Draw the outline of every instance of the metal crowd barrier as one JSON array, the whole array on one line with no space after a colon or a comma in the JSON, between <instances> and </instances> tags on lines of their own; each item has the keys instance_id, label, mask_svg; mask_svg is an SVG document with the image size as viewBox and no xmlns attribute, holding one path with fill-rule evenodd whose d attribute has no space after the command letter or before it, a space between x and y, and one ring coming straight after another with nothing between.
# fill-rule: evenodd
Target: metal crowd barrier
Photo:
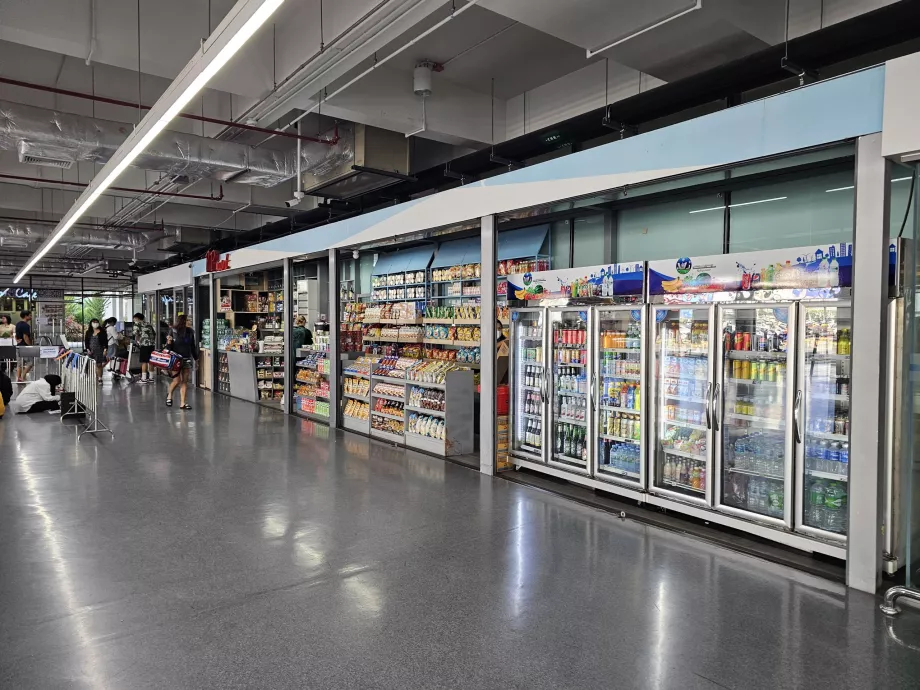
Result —
<instances>
[{"instance_id":1,"label":"metal crowd barrier","mask_svg":"<svg viewBox=\"0 0 920 690\"><path fill-rule=\"evenodd\" d=\"M97 379L95 361L90 357L71 351L64 354L60 360L60 374L64 392L73 393L73 400L68 402L66 407L62 406L61 422L68 416L81 416L85 414L85 426L77 438L87 433L93 434L107 432L114 438L114 432L100 419L99 386Z\"/></svg>"}]
</instances>

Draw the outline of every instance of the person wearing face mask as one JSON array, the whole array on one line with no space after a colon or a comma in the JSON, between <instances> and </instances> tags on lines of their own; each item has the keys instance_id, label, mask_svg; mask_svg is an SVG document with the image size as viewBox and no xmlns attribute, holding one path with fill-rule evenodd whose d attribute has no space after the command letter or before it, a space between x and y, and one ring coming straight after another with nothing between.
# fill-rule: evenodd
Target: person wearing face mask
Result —
<instances>
[{"instance_id":1,"label":"person wearing face mask","mask_svg":"<svg viewBox=\"0 0 920 690\"><path fill-rule=\"evenodd\" d=\"M142 313L135 313L133 317L134 325L132 330L135 343L138 348L141 371L141 376L140 383L145 384L154 382L150 375L149 365L150 357L154 349L156 334L152 325L145 320Z\"/></svg>"},{"instance_id":2,"label":"person wearing face mask","mask_svg":"<svg viewBox=\"0 0 920 690\"><path fill-rule=\"evenodd\" d=\"M86 354L92 358L96 365L96 369L97 381L102 381L102 377L105 360L107 337L98 319L93 319L84 337L84 345Z\"/></svg>"}]
</instances>

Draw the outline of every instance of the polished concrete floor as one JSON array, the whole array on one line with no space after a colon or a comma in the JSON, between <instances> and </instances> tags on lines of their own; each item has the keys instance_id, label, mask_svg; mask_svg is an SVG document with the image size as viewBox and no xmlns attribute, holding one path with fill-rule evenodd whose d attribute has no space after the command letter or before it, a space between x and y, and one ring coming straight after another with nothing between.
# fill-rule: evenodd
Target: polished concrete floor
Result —
<instances>
[{"instance_id":1,"label":"polished concrete floor","mask_svg":"<svg viewBox=\"0 0 920 690\"><path fill-rule=\"evenodd\" d=\"M786 568L743 556L679 534L626 521L536 489L485 476L450 463L293 418L247 403L196 392L191 413L163 407L163 387L109 388L103 402L117 437L76 440L74 430L48 414L0 420L0 689L133 688L739 688L919 688L920 680L920 614L907 612L888 625L873 598Z\"/></svg>"}]
</instances>

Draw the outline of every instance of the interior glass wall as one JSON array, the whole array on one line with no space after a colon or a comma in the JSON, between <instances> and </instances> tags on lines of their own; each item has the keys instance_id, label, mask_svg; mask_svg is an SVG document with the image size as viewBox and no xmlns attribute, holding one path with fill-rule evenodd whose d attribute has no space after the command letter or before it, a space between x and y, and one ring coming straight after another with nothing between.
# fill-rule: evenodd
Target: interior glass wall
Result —
<instances>
[{"instance_id":1,"label":"interior glass wall","mask_svg":"<svg viewBox=\"0 0 920 690\"><path fill-rule=\"evenodd\" d=\"M292 314L291 348L294 364L291 374L293 378L293 399L292 411L297 415L320 421L328 421L330 417L329 399L332 369L329 358L330 340L330 329L326 311L329 303L329 266L326 258L306 261L295 261L292 266L291 276ZM354 290L353 266L343 267L342 297L346 301Z\"/></svg>"}]
</instances>

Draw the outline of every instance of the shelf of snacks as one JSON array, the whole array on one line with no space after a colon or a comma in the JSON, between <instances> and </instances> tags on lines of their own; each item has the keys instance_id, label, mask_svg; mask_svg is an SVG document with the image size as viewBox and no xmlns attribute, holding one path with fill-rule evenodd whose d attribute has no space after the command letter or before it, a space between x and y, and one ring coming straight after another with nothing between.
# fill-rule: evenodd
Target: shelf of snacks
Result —
<instances>
[{"instance_id":1,"label":"shelf of snacks","mask_svg":"<svg viewBox=\"0 0 920 690\"><path fill-rule=\"evenodd\" d=\"M466 347L479 347L481 335L480 326L464 325L459 326L434 324L426 324L422 343Z\"/></svg>"},{"instance_id":2,"label":"shelf of snacks","mask_svg":"<svg viewBox=\"0 0 920 690\"><path fill-rule=\"evenodd\" d=\"M362 356L354 360L349 362L343 371L343 375L359 378L369 379L371 374L379 359L378 357L368 356Z\"/></svg>"},{"instance_id":3,"label":"shelf of snacks","mask_svg":"<svg viewBox=\"0 0 920 690\"><path fill-rule=\"evenodd\" d=\"M433 347L424 349L424 358L428 360L437 361L446 361L454 363L464 367L478 368L480 365L481 353L481 349L478 345L473 347L468 347L462 346L457 349L452 349L446 350Z\"/></svg>"},{"instance_id":4,"label":"shelf of snacks","mask_svg":"<svg viewBox=\"0 0 920 690\"><path fill-rule=\"evenodd\" d=\"M473 390L473 373L467 370L455 369L443 371L443 388L435 388L419 383L406 383L406 421L405 442L407 446L442 456L460 455L473 452L474 411Z\"/></svg>"},{"instance_id":5,"label":"shelf of snacks","mask_svg":"<svg viewBox=\"0 0 920 690\"><path fill-rule=\"evenodd\" d=\"M425 308L422 323L426 324L469 325L480 325L481 306L476 305L460 306L440 305L429 305Z\"/></svg>"},{"instance_id":6,"label":"shelf of snacks","mask_svg":"<svg viewBox=\"0 0 920 690\"><path fill-rule=\"evenodd\" d=\"M468 264L456 265L449 267L431 269L431 279L432 283L463 282L469 282L478 281L481 277L481 263L470 263Z\"/></svg>"},{"instance_id":7,"label":"shelf of snacks","mask_svg":"<svg viewBox=\"0 0 920 690\"><path fill-rule=\"evenodd\" d=\"M263 354L273 354L284 355L284 340L283 336L277 335L272 336L265 336L263 340L258 341L258 351Z\"/></svg>"},{"instance_id":8,"label":"shelf of snacks","mask_svg":"<svg viewBox=\"0 0 920 690\"><path fill-rule=\"evenodd\" d=\"M363 350L363 324L359 322L353 323L341 324L339 342L341 353L360 352Z\"/></svg>"},{"instance_id":9,"label":"shelf of snacks","mask_svg":"<svg viewBox=\"0 0 920 690\"><path fill-rule=\"evenodd\" d=\"M425 285L427 281L426 270L419 270L394 273L385 275L376 275L371 277L371 288L378 288L404 286L415 285Z\"/></svg>"},{"instance_id":10,"label":"shelf of snacks","mask_svg":"<svg viewBox=\"0 0 920 690\"><path fill-rule=\"evenodd\" d=\"M344 400L343 417L343 424L346 429L366 434L370 433L370 406L368 402L357 400L352 398L348 398Z\"/></svg>"},{"instance_id":11,"label":"shelf of snacks","mask_svg":"<svg viewBox=\"0 0 920 690\"><path fill-rule=\"evenodd\" d=\"M365 312L368 306L366 303L358 302L345 302L341 318L342 323L363 323L365 316Z\"/></svg>"},{"instance_id":12,"label":"shelf of snacks","mask_svg":"<svg viewBox=\"0 0 920 690\"><path fill-rule=\"evenodd\" d=\"M343 378L343 397L365 401L369 401L370 381L368 378L359 378L350 376L346 373Z\"/></svg>"},{"instance_id":13,"label":"shelf of snacks","mask_svg":"<svg viewBox=\"0 0 920 690\"><path fill-rule=\"evenodd\" d=\"M423 333L421 326L396 326L378 325L365 325L363 337L363 341L380 342L411 343L419 343L422 341Z\"/></svg>"},{"instance_id":14,"label":"shelf of snacks","mask_svg":"<svg viewBox=\"0 0 920 690\"><path fill-rule=\"evenodd\" d=\"M363 315L363 324L383 324L416 325L421 323L420 313L415 302L398 302L396 303L372 304L367 307Z\"/></svg>"},{"instance_id":15,"label":"shelf of snacks","mask_svg":"<svg viewBox=\"0 0 920 690\"><path fill-rule=\"evenodd\" d=\"M230 382L229 363L226 353L218 353L217 357L218 361L217 390L222 393L229 394L231 393Z\"/></svg>"},{"instance_id":16,"label":"shelf of snacks","mask_svg":"<svg viewBox=\"0 0 920 690\"><path fill-rule=\"evenodd\" d=\"M295 367L299 370L307 370L315 372L319 375L324 376L328 376L331 369L330 362L325 351L306 351L301 359L297 359Z\"/></svg>"}]
</instances>

